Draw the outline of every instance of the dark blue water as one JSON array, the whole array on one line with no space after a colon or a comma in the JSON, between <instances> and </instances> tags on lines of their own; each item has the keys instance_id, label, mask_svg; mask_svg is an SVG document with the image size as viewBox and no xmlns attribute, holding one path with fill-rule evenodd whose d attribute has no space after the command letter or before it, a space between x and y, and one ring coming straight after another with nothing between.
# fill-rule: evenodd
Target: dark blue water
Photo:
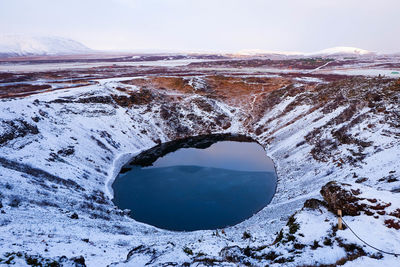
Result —
<instances>
[{"instance_id":1,"label":"dark blue water","mask_svg":"<svg viewBox=\"0 0 400 267\"><path fill-rule=\"evenodd\" d=\"M113 185L114 193L114 202L120 209L131 209L131 215L135 220L169 230L185 231L222 228L236 224L250 217L268 204L274 195L276 186L276 177L272 161L268 158L262 147L255 143L243 142L223 141L214 144L207 149L183 148L159 158L150 167L128 166L131 170L118 176Z\"/></svg>"}]
</instances>

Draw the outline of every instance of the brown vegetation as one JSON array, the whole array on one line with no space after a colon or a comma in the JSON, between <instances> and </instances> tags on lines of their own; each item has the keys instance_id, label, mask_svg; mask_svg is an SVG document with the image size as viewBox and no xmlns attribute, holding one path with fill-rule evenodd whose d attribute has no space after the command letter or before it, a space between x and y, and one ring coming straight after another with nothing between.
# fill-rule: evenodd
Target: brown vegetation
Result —
<instances>
[{"instance_id":1,"label":"brown vegetation","mask_svg":"<svg viewBox=\"0 0 400 267\"><path fill-rule=\"evenodd\" d=\"M51 87L51 86L47 84L43 85L20 84L19 85L15 85L1 86L0 89L0 98L20 97L29 95L35 93L39 92L48 91Z\"/></svg>"}]
</instances>

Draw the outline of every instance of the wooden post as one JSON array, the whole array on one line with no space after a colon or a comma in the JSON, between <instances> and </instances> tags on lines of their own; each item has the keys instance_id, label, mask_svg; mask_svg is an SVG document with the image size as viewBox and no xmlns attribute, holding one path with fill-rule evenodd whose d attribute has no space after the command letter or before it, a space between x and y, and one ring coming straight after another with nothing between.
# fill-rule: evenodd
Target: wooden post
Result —
<instances>
[{"instance_id":1,"label":"wooden post","mask_svg":"<svg viewBox=\"0 0 400 267\"><path fill-rule=\"evenodd\" d=\"M339 209L337 212L338 216L338 230L342 230L342 210Z\"/></svg>"}]
</instances>

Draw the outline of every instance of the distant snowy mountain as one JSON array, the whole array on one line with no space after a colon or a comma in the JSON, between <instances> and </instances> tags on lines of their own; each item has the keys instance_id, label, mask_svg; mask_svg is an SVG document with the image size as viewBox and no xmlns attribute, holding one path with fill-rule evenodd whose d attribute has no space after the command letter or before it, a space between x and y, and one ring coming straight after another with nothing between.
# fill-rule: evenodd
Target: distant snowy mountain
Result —
<instances>
[{"instance_id":1,"label":"distant snowy mountain","mask_svg":"<svg viewBox=\"0 0 400 267\"><path fill-rule=\"evenodd\" d=\"M292 51L273 51L258 49L244 49L246 50L242 50L234 54L237 55L246 56L265 55L279 55L290 56L303 55L304 53Z\"/></svg>"},{"instance_id":2,"label":"distant snowy mountain","mask_svg":"<svg viewBox=\"0 0 400 267\"><path fill-rule=\"evenodd\" d=\"M58 55L81 54L87 53L93 51L81 43L70 39L59 37L26 36L16 35L5 35L0 37L0 57L22 56L43 55Z\"/></svg>"},{"instance_id":3,"label":"distant snowy mountain","mask_svg":"<svg viewBox=\"0 0 400 267\"><path fill-rule=\"evenodd\" d=\"M249 50L242 50L234 54L236 55L243 56L271 55L290 56L359 56L374 55L377 53L366 50L358 48L350 47L334 47L319 51L310 53L290 51L269 51L257 49Z\"/></svg>"},{"instance_id":4,"label":"distant snowy mountain","mask_svg":"<svg viewBox=\"0 0 400 267\"><path fill-rule=\"evenodd\" d=\"M377 53L370 51L358 48L352 47L332 47L334 48L330 48L319 51L320 52L311 53L311 55L357 55L361 56L364 55L372 55Z\"/></svg>"}]
</instances>

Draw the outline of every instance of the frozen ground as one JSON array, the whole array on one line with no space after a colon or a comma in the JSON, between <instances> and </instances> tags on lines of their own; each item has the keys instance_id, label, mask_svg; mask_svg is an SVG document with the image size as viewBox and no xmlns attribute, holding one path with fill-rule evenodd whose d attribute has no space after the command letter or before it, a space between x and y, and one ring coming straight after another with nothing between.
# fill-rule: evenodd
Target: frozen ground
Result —
<instances>
[{"instance_id":1,"label":"frozen ground","mask_svg":"<svg viewBox=\"0 0 400 267\"><path fill-rule=\"evenodd\" d=\"M116 62L95 62L91 63L85 62L80 63L76 62L64 63L40 63L35 64L29 63L30 64L22 63L18 64L12 63L6 63L0 64L0 71L11 72L17 72L15 73L24 72L47 71L52 71L70 69L84 69L97 67L101 67L132 66L130 67L139 66L154 66L173 67L184 66L194 62L201 62L206 61L203 59L179 59L175 60L168 60L150 61L128 62L114 61Z\"/></svg>"},{"instance_id":2,"label":"frozen ground","mask_svg":"<svg viewBox=\"0 0 400 267\"><path fill-rule=\"evenodd\" d=\"M322 201L319 191L328 181L346 182L353 191L359 189L364 199L375 199L380 203L392 204L370 217L364 211L358 216L344 216L345 221L363 237L375 246L392 252L400 247L400 230L388 226L387 220L393 220L393 226L400 220L394 215L400 204L400 119L399 115L400 83L396 80L354 77L329 83L311 79L292 79L291 84L269 91L264 89L252 102L252 109L234 99L245 97L227 89L223 98L214 95L220 93L207 78L188 75L182 80L195 81L182 88L169 84L157 87L155 82L143 85L125 83L129 78L98 79L93 84L35 94L21 98L3 98L0 103L0 197L1 201L0 226L0 263L27 264L27 258L40 261L53 260L78 265L83 259L88 266L124 265L128 266L157 265L206 265L212 263L225 266L250 265L296 266L303 265L334 264L341 260L347 266L392 264L397 260L393 256L380 254L364 246L349 230L335 231L337 217L324 205L303 209L304 202L312 197ZM277 191L272 203L248 220L220 231L171 232L136 222L112 204L110 185L121 167L134 155L159 143L184 137L210 133L239 133L251 136L265 147L267 155L273 159L279 178Z\"/></svg>"}]
</instances>

